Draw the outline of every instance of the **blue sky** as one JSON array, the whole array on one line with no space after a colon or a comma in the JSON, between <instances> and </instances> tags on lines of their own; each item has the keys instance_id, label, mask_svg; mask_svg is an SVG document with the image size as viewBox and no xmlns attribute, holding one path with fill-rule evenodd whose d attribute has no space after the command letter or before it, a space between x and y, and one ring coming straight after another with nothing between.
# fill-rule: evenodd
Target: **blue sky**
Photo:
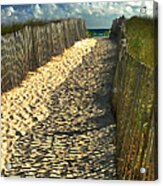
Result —
<instances>
[{"instance_id":1,"label":"blue sky","mask_svg":"<svg viewBox=\"0 0 163 186\"><path fill-rule=\"evenodd\" d=\"M51 20L63 18L74 17L79 17L85 19L87 28L107 28L111 26L112 20L123 15L128 18L133 16L135 15L139 15L143 16L145 15L149 16L153 16L152 12L153 6L153 1L138 1L116 2L109 2L75 3L52 4L41 4L19 5L2 5L1 10L1 22L4 23L8 24L14 22L24 22L28 20L34 19L34 20L38 19L43 20ZM140 13L140 8L146 6L147 10L145 14Z\"/></svg>"}]
</instances>

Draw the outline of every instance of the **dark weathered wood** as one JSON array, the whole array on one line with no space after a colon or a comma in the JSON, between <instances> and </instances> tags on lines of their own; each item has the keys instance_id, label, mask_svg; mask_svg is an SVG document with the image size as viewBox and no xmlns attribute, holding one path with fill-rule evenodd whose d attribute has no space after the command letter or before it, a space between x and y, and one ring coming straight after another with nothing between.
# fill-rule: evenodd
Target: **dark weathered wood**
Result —
<instances>
[{"instance_id":1,"label":"dark weathered wood","mask_svg":"<svg viewBox=\"0 0 163 186\"><path fill-rule=\"evenodd\" d=\"M128 52L127 40L125 37L126 34L125 29L125 24L120 19L113 22L112 32L111 37L119 46L119 62L117 63L117 67L114 82L113 105L113 109L115 113L116 117L117 125L117 174L119 179L148 180L153 180L157 179L157 121L157 73L155 69L148 68L146 65L137 60L132 56ZM142 174L141 175L140 170L143 166L146 170L146 173ZM155 62L157 63L157 59Z\"/></svg>"},{"instance_id":2,"label":"dark weathered wood","mask_svg":"<svg viewBox=\"0 0 163 186\"><path fill-rule=\"evenodd\" d=\"M116 179L116 126L114 118L112 114L111 105L112 89L113 80L116 64L117 53L116 46L107 40L86 39L75 43L75 45L67 50L61 55L52 58L50 62L40 68L29 77L29 73L23 82L16 88L2 94L2 105L3 109L2 124L2 175L7 176L17 176L26 177L30 176L39 177L64 178L69 178ZM11 170L7 169L7 163L11 164Z\"/></svg>"},{"instance_id":3,"label":"dark weathered wood","mask_svg":"<svg viewBox=\"0 0 163 186\"><path fill-rule=\"evenodd\" d=\"M69 19L67 20L63 20L59 22L54 23L50 23L40 26L27 26L20 30L14 33L8 34L2 36L1 44L2 58L1 62L2 82L2 92L9 90L19 84L26 75L29 70L34 70L38 67L46 63L50 58L50 57L55 55L60 54L64 51L64 49L69 47L73 45L75 41L80 39L85 38L86 33L85 22L80 19Z\"/></svg>"}]
</instances>

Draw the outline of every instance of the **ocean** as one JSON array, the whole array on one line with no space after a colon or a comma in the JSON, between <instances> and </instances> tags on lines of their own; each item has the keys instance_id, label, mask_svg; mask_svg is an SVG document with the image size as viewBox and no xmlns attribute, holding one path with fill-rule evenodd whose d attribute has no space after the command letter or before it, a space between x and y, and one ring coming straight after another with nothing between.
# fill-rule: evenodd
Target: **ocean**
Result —
<instances>
[{"instance_id":1,"label":"ocean","mask_svg":"<svg viewBox=\"0 0 163 186\"><path fill-rule=\"evenodd\" d=\"M110 31L110 29L87 29L88 38L89 37L109 37Z\"/></svg>"}]
</instances>

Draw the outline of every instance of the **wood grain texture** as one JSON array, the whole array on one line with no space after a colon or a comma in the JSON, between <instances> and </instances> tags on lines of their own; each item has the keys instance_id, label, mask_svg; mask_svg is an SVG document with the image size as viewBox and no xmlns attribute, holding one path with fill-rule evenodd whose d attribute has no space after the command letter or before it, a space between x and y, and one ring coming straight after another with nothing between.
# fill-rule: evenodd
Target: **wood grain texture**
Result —
<instances>
[{"instance_id":1,"label":"wood grain texture","mask_svg":"<svg viewBox=\"0 0 163 186\"><path fill-rule=\"evenodd\" d=\"M9 34L2 36L1 44L2 58L1 63L2 71L1 69L2 75L2 92L9 90L19 84L23 80L26 75L28 71L32 70L33 71L37 68L45 64L49 60L51 56L54 56L63 53L64 49L69 47L73 45L75 41L79 40L85 37L86 30L84 21L80 19L69 19L65 20L55 23L51 23L41 26L27 26L21 30L14 33Z\"/></svg>"},{"instance_id":2,"label":"wood grain texture","mask_svg":"<svg viewBox=\"0 0 163 186\"><path fill-rule=\"evenodd\" d=\"M112 35L113 40L118 43L119 49L119 61L117 64L116 72L114 80L113 107L116 116L117 124L117 174L119 179L130 180L156 180L158 176L157 173L158 168L157 165L157 109L157 73L156 69L152 69L150 68L140 61L134 58L128 51L128 45L127 41L126 36L125 22L121 19L115 21L112 29L114 33ZM147 171L143 174L140 173L140 169L143 167ZM157 67L157 59L155 62Z\"/></svg>"}]
</instances>

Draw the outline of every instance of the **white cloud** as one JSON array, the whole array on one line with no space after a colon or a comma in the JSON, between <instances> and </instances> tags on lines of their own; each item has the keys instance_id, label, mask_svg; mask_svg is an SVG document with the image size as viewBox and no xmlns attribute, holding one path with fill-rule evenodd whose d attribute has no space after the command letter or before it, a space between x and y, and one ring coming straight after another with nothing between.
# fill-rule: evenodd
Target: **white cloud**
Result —
<instances>
[{"instance_id":1,"label":"white cloud","mask_svg":"<svg viewBox=\"0 0 163 186\"><path fill-rule=\"evenodd\" d=\"M37 3L34 7L34 13L33 11L35 18L39 18L43 13L39 5Z\"/></svg>"},{"instance_id":2,"label":"white cloud","mask_svg":"<svg viewBox=\"0 0 163 186\"><path fill-rule=\"evenodd\" d=\"M146 1L142 2L142 5L140 6L145 6L147 9L147 13L145 13L149 16L153 16L153 1Z\"/></svg>"},{"instance_id":3,"label":"white cloud","mask_svg":"<svg viewBox=\"0 0 163 186\"><path fill-rule=\"evenodd\" d=\"M146 6L147 8L147 15L152 16L153 7L153 3L150 1L136 1L132 2L105 2L83 3L78 3L56 4L46 4L42 5L38 4L29 6L28 8L20 9L13 8L12 6L6 8L2 8L1 14L2 20L2 22L23 21L25 21L29 19L48 19L46 20L54 19L72 17L80 17L86 20L88 27L93 25L94 23L94 27L107 27L111 26L112 20L123 15L124 15L128 18L135 15L140 15L140 10L142 6Z\"/></svg>"},{"instance_id":4,"label":"white cloud","mask_svg":"<svg viewBox=\"0 0 163 186\"><path fill-rule=\"evenodd\" d=\"M129 6L127 6L126 9L128 13L132 13L133 12L133 8L132 8Z\"/></svg>"},{"instance_id":5,"label":"white cloud","mask_svg":"<svg viewBox=\"0 0 163 186\"><path fill-rule=\"evenodd\" d=\"M15 11L13 7L11 6L8 7L4 10L2 10L2 14L6 15L4 16L9 16L10 17Z\"/></svg>"},{"instance_id":6,"label":"white cloud","mask_svg":"<svg viewBox=\"0 0 163 186\"><path fill-rule=\"evenodd\" d=\"M134 6L140 6L142 3L142 1L133 1L131 2L127 2L127 5Z\"/></svg>"}]
</instances>

